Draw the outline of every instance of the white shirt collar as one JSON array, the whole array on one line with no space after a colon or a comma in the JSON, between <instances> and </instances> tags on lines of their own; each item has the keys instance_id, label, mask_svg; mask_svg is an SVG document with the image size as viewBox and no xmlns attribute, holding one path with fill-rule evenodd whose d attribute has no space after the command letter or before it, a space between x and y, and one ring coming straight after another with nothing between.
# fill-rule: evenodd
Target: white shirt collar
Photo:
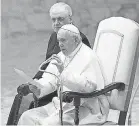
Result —
<instances>
[{"instance_id":1,"label":"white shirt collar","mask_svg":"<svg viewBox=\"0 0 139 126\"><path fill-rule=\"evenodd\" d=\"M81 42L70 55L66 56L66 58L70 58L69 59L75 56L78 51L82 45L82 42Z\"/></svg>"}]
</instances>

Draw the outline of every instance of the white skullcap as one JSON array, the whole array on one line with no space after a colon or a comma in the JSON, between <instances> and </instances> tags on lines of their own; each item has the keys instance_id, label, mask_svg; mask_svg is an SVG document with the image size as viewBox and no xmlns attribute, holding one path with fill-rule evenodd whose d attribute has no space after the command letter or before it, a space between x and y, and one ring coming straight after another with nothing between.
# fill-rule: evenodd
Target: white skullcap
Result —
<instances>
[{"instance_id":1,"label":"white skullcap","mask_svg":"<svg viewBox=\"0 0 139 126\"><path fill-rule=\"evenodd\" d=\"M72 36L76 37L80 42L82 39L80 35L80 33L77 27L72 24L67 24L65 25L64 25L59 29L58 34L61 32L65 31L67 33L71 36Z\"/></svg>"},{"instance_id":2,"label":"white skullcap","mask_svg":"<svg viewBox=\"0 0 139 126\"><path fill-rule=\"evenodd\" d=\"M72 16L72 10L70 6L63 2L61 2L54 4L50 9L49 13L50 11L50 16L53 14L58 13L56 12L60 13L64 13L68 15L68 16Z\"/></svg>"},{"instance_id":3,"label":"white skullcap","mask_svg":"<svg viewBox=\"0 0 139 126\"><path fill-rule=\"evenodd\" d=\"M78 28L71 24L65 24L67 25L63 25L60 29L65 29L63 30L69 31L76 34L80 34L79 30L78 29Z\"/></svg>"}]
</instances>

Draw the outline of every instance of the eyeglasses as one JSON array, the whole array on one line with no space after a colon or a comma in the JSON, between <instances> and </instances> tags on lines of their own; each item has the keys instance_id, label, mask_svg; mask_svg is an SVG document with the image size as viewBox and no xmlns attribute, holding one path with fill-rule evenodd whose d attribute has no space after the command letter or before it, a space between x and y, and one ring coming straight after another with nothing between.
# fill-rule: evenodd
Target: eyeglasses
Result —
<instances>
[{"instance_id":1,"label":"eyeglasses","mask_svg":"<svg viewBox=\"0 0 139 126\"><path fill-rule=\"evenodd\" d=\"M61 17L51 18L52 22L55 22L57 20L59 22L61 22L65 20L68 16L64 17Z\"/></svg>"}]
</instances>

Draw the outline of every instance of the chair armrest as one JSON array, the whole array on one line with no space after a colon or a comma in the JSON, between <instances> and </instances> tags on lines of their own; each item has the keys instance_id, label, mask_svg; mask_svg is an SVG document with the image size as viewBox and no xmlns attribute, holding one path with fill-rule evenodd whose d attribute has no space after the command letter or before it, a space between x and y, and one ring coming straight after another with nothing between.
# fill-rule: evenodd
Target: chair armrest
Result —
<instances>
[{"instance_id":1,"label":"chair armrest","mask_svg":"<svg viewBox=\"0 0 139 126\"><path fill-rule=\"evenodd\" d=\"M117 90L121 91L125 89L125 84L121 82L112 82L112 83L104 87L104 89L98 90L96 90L90 93L82 93L69 91L63 92L63 101L66 102L70 103L73 99L74 98L89 98L98 96L106 93L113 90L113 89L117 89Z\"/></svg>"}]
</instances>

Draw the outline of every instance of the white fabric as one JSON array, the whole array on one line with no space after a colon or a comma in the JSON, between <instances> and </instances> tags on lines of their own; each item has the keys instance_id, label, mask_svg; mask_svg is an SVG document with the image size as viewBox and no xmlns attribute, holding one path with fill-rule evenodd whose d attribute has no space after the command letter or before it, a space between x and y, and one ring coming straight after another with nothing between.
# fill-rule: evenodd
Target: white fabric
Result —
<instances>
[{"instance_id":1,"label":"white fabric","mask_svg":"<svg viewBox=\"0 0 139 126\"><path fill-rule=\"evenodd\" d=\"M61 75L61 79L66 78L68 79L70 77L75 78L79 77L85 80L86 83L87 79L88 77L90 81L94 83L99 84L98 86L97 84L97 89L101 89L104 88L104 82L98 62L97 57L96 57L94 52L83 44L81 48L74 58L72 59L68 65L64 70ZM57 87L56 83L57 81L56 77L48 73L44 73L42 78L37 82L39 82L43 85L47 85L48 82L50 82L55 86L55 90ZM47 68L46 71L52 72L53 73L57 75L59 75L58 71L55 65L52 64L53 60ZM66 57L64 56L62 52L61 51L58 55L64 63ZM69 79L72 80L73 80L73 84L74 83L74 79ZM79 80L78 80L79 82L81 81ZM45 94L46 93L42 94L45 95ZM85 52L87 53L84 53Z\"/></svg>"},{"instance_id":2,"label":"white fabric","mask_svg":"<svg viewBox=\"0 0 139 126\"><path fill-rule=\"evenodd\" d=\"M82 42L80 42L76 49L69 55L65 58L69 58L72 59L74 57L81 47L82 46Z\"/></svg>"},{"instance_id":3,"label":"white fabric","mask_svg":"<svg viewBox=\"0 0 139 126\"><path fill-rule=\"evenodd\" d=\"M101 89L104 88L104 82L97 58L95 54L90 48L83 44L79 50L64 70L60 76L62 82L64 86L63 91L72 90L72 91L81 92L89 92L95 90L94 85L93 87L94 83L97 87L97 89ZM20 124L24 124L24 123L28 124L33 123L33 117L37 119L36 123L44 125L51 124L58 124L58 120L59 114L58 116L59 108L59 100L56 96L54 99L53 97L52 103L42 107L41 106L42 110L36 108L34 112L34 110L25 112L21 117L19 123ZM105 108L103 108L103 106L98 98L90 98L88 99L83 99L81 102L80 112L79 116L80 120L80 124L91 123L104 123L106 119L108 113L107 112L109 108L108 109L109 105ZM63 120L67 122L66 123L70 124L74 124L74 110L73 103L64 103L63 112ZM43 73L43 78L38 81L39 82L47 88L48 85L50 85L50 81L53 85L52 90L58 86L56 82L57 80L54 76L47 73ZM59 74L55 66L50 63L46 70L49 71L53 72L58 75L60 75ZM37 116L35 111L40 111L45 111L46 115L45 119L41 112L39 115L39 112L37 114ZM62 61L66 60L65 59L65 57L61 52L58 54ZM107 102L107 100L105 96L103 96L103 101ZM31 118L32 121L30 122L27 118ZM45 95L45 89L42 94ZM48 83L48 79L49 77L49 81Z\"/></svg>"},{"instance_id":4,"label":"white fabric","mask_svg":"<svg viewBox=\"0 0 139 126\"><path fill-rule=\"evenodd\" d=\"M120 115L120 111L111 109L110 108L108 116L107 121L110 121L111 123L111 121L115 123L118 123L119 115Z\"/></svg>"},{"instance_id":5,"label":"white fabric","mask_svg":"<svg viewBox=\"0 0 139 126\"><path fill-rule=\"evenodd\" d=\"M62 82L64 86L63 91L72 90L72 91L81 92L90 92L94 90L93 87L88 81L90 81L93 83L97 84L97 89L101 89L104 88L104 81L102 76L101 71L99 67L97 58L92 50L83 44L81 48L74 58L72 59L66 68L65 68L60 77ZM56 77L53 76L48 73L44 73L43 76L44 77L37 82L39 82L47 87L48 79L49 78L51 78L51 80L49 79L49 82L51 82L55 88L56 90L57 86L57 81ZM50 66L47 67L46 71L57 71L57 68L53 65L50 62ZM66 57L61 52L58 54L62 61L64 62L64 61ZM95 107L93 106L92 105L95 100L91 99L86 101L89 103L86 103L91 105L90 108L91 107ZM53 72L57 75L59 75L59 73L57 72ZM45 95L45 90L43 90L43 95ZM81 60L84 59L86 60ZM84 53L85 52L87 53ZM72 85L74 86L71 86Z\"/></svg>"},{"instance_id":6,"label":"white fabric","mask_svg":"<svg viewBox=\"0 0 139 126\"><path fill-rule=\"evenodd\" d=\"M73 59L76 54L80 49L82 45L82 41L73 52L69 55L65 57L64 63L64 67L67 67L70 62L72 59L72 57Z\"/></svg>"},{"instance_id":7,"label":"white fabric","mask_svg":"<svg viewBox=\"0 0 139 126\"><path fill-rule=\"evenodd\" d=\"M80 33L78 29L78 28L71 24L66 24L68 25L64 25L59 29L63 29L77 34L81 34Z\"/></svg>"},{"instance_id":8,"label":"white fabric","mask_svg":"<svg viewBox=\"0 0 139 126\"><path fill-rule=\"evenodd\" d=\"M107 80L107 84L111 83L113 81L119 81L123 82L128 85L129 83L129 78L131 71L131 65L133 62L133 60L137 43L138 42L139 32L139 25L136 25L138 24L132 21L132 20L120 17L111 17L100 22L97 32L95 41L94 48L93 48L98 56L102 66L105 72L105 76Z\"/></svg>"},{"instance_id":9,"label":"white fabric","mask_svg":"<svg viewBox=\"0 0 139 126\"><path fill-rule=\"evenodd\" d=\"M109 101L111 109L120 110L124 110L124 105L126 97L128 85L129 85L129 80L130 80L133 62L133 60L139 37L139 25L135 22L129 19L128 19L121 17L111 17L100 22L97 32L94 47L93 49L96 53L99 59L100 64L103 72L103 76L105 80L105 85L107 85L111 83L112 82L123 82L127 85L124 91L120 91L116 90L116 89L111 92L111 96L108 96ZM110 117L111 121L115 122L117 117L118 116L114 116L119 114L119 111L112 111L110 109L110 114L108 119L110 122ZM111 117L114 117L115 117L114 121ZM114 115L112 116L112 112ZM117 121L118 123L118 118Z\"/></svg>"}]
</instances>

